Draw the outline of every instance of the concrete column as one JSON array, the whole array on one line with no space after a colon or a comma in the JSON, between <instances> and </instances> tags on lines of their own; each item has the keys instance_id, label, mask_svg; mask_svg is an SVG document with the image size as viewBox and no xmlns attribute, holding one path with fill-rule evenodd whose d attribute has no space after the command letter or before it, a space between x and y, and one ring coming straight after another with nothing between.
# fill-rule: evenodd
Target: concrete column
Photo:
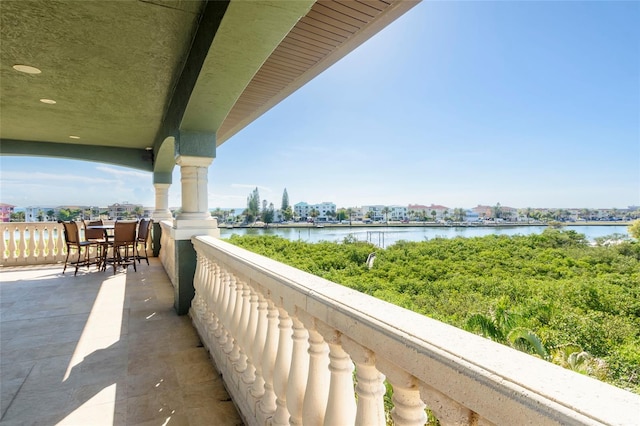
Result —
<instances>
[{"instance_id":1,"label":"concrete column","mask_svg":"<svg viewBox=\"0 0 640 426\"><path fill-rule=\"evenodd\" d=\"M172 219L172 215L169 209L168 193L170 185L169 183L154 183L155 193L155 209L152 215L154 222L158 222L164 220Z\"/></svg>"},{"instance_id":2,"label":"concrete column","mask_svg":"<svg viewBox=\"0 0 640 426\"><path fill-rule=\"evenodd\" d=\"M184 131L180 131L174 147L176 164L180 166L181 176L182 201L181 212L173 222L172 236L175 240L176 278L174 306L179 315L188 313L194 294L193 281L196 258L191 240L192 236L206 235L216 237L220 235L216 219L212 218L208 210L208 195L207 180L208 168L215 157L216 140L214 133L204 133Z\"/></svg>"},{"instance_id":3,"label":"concrete column","mask_svg":"<svg viewBox=\"0 0 640 426\"><path fill-rule=\"evenodd\" d=\"M208 210L208 181L207 177L208 171L208 167L212 162L214 158L179 155L176 159L176 163L180 166L181 176L182 200L182 206L181 213L177 216L177 220L205 221L213 219Z\"/></svg>"}]
</instances>

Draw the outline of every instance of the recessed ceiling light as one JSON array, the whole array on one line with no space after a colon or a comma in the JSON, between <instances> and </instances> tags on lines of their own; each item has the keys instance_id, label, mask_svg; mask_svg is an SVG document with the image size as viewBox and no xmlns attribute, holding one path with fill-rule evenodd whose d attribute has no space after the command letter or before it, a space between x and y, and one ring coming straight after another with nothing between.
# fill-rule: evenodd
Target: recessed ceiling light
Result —
<instances>
[{"instance_id":1,"label":"recessed ceiling light","mask_svg":"<svg viewBox=\"0 0 640 426\"><path fill-rule=\"evenodd\" d=\"M51 99L40 99L40 102L47 104L56 104L56 101Z\"/></svg>"},{"instance_id":2,"label":"recessed ceiling light","mask_svg":"<svg viewBox=\"0 0 640 426\"><path fill-rule=\"evenodd\" d=\"M75 135L70 135L69 138L74 139L80 139L80 137Z\"/></svg>"},{"instance_id":3,"label":"recessed ceiling light","mask_svg":"<svg viewBox=\"0 0 640 426\"><path fill-rule=\"evenodd\" d=\"M12 67L17 71L29 74L40 74L41 70L32 66L24 65L17 64Z\"/></svg>"}]
</instances>

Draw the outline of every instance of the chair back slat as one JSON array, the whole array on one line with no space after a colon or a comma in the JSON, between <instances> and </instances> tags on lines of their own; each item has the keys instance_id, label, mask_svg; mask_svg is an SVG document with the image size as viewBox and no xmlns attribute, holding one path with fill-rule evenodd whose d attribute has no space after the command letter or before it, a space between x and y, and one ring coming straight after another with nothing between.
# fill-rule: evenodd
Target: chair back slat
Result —
<instances>
[{"instance_id":1,"label":"chair back slat","mask_svg":"<svg viewBox=\"0 0 640 426\"><path fill-rule=\"evenodd\" d=\"M137 241L142 242L146 242L147 238L148 238L151 221L151 219L142 219L139 224L138 229L138 234Z\"/></svg>"},{"instance_id":2,"label":"chair back slat","mask_svg":"<svg viewBox=\"0 0 640 426\"><path fill-rule=\"evenodd\" d=\"M72 221L67 222L63 222L64 228L65 239L68 244L78 244L80 241L79 230L76 222Z\"/></svg>"},{"instance_id":3,"label":"chair back slat","mask_svg":"<svg viewBox=\"0 0 640 426\"><path fill-rule=\"evenodd\" d=\"M91 226L103 226L103 220L96 220L94 221L90 221L87 223L85 223L85 238L88 240L94 239L95 240L99 240L104 238L104 230L100 229L90 229L86 227Z\"/></svg>"},{"instance_id":4,"label":"chair back slat","mask_svg":"<svg viewBox=\"0 0 640 426\"><path fill-rule=\"evenodd\" d=\"M136 241L137 221L116 221L114 227L114 238L113 243L116 245L124 243L133 243Z\"/></svg>"}]
</instances>

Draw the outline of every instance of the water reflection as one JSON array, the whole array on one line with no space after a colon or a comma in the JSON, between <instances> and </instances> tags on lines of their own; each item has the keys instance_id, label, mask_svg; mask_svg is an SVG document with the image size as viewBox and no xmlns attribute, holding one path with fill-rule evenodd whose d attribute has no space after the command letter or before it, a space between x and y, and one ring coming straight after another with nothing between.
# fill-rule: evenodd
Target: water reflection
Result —
<instances>
[{"instance_id":1,"label":"water reflection","mask_svg":"<svg viewBox=\"0 0 640 426\"><path fill-rule=\"evenodd\" d=\"M369 241L377 245L387 247L401 240L412 241L422 241L435 238L476 237L494 234L503 235L526 235L542 233L548 227L542 226L477 227L418 227L345 227L333 228L329 227L319 228L290 228L286 227L274 228L245 228L221 229L221 238L229 238L232 234L245 235L277 235L290 240L298 240L315 243L321 241L341 242L350 235L359 241ZM616 233L628 236L627 225L603 226L593 226L578 225L562 227L566 230L572 230L585 235L591 242L596 238Z\"/></svg>"}]
</instances>

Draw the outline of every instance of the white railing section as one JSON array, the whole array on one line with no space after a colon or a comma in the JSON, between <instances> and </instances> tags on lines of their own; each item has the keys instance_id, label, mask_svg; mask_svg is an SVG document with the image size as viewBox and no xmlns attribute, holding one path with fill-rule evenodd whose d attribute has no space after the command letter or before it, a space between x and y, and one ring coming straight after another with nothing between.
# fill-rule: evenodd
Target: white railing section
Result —
<instances>
[{"instance_id":1,"label":"white railing section","mask_svg":"<svg viewBox=\"0 0 640 426\"><path fill-rule=\"evenodd\" d=\"M383 399L385 378L393 389L391 420L395 425L423 425L427 420L424 407L429 408L442 425L548 425L638 424L640 410L640 396L567 370L536 358L247 251L212 237L194 237L192 241L198 256L194 282L196 292L190 314L203 342L210 352L233 399L248 425L368 425L386 425Z\"/></svg>"},{"instance_id":2,"label":"white railing section","mask_svg":"<svg viewBox=\"0 0 640 426\"><path fill-rule=\"evenodd\" d=\"M173 286L175 287L177 283L175 251L175 239L173 233L173 221L160 221L161 229L160 245L161 249L158 256Z\"/></svg>"},{"instance_id":3,"label":"white railing section","mask_svg":"<svg viewBox=\"0 0 640 426\"><path fill-rule=\"evenodd\" d=\"M64 234L64 226L57 222L0 222L0 266L19 266L60 263L65 261L67 250ZM94 245L89 250L89 256L94 259L97 255L97 249ZM73 250L69 261L76 261L77 252ZM151 238L147 243L147 251L151 253ZM82 239L84 231L81 227L80 231ZM112 224L112 221L106 221L105 224Z\"/></svg>"},{"instance_id":4,"label":"white railing section","mask_svg":"<svg viewBox=\"0 0 640 426\"><path fill-rule=\"evenodd\" d=\"M66 246L64 236L63 225L56 222L2 222L0 226L0 266L17 266L45 264L64 262L66 255Z\"/></svg>"}]
</instances>

